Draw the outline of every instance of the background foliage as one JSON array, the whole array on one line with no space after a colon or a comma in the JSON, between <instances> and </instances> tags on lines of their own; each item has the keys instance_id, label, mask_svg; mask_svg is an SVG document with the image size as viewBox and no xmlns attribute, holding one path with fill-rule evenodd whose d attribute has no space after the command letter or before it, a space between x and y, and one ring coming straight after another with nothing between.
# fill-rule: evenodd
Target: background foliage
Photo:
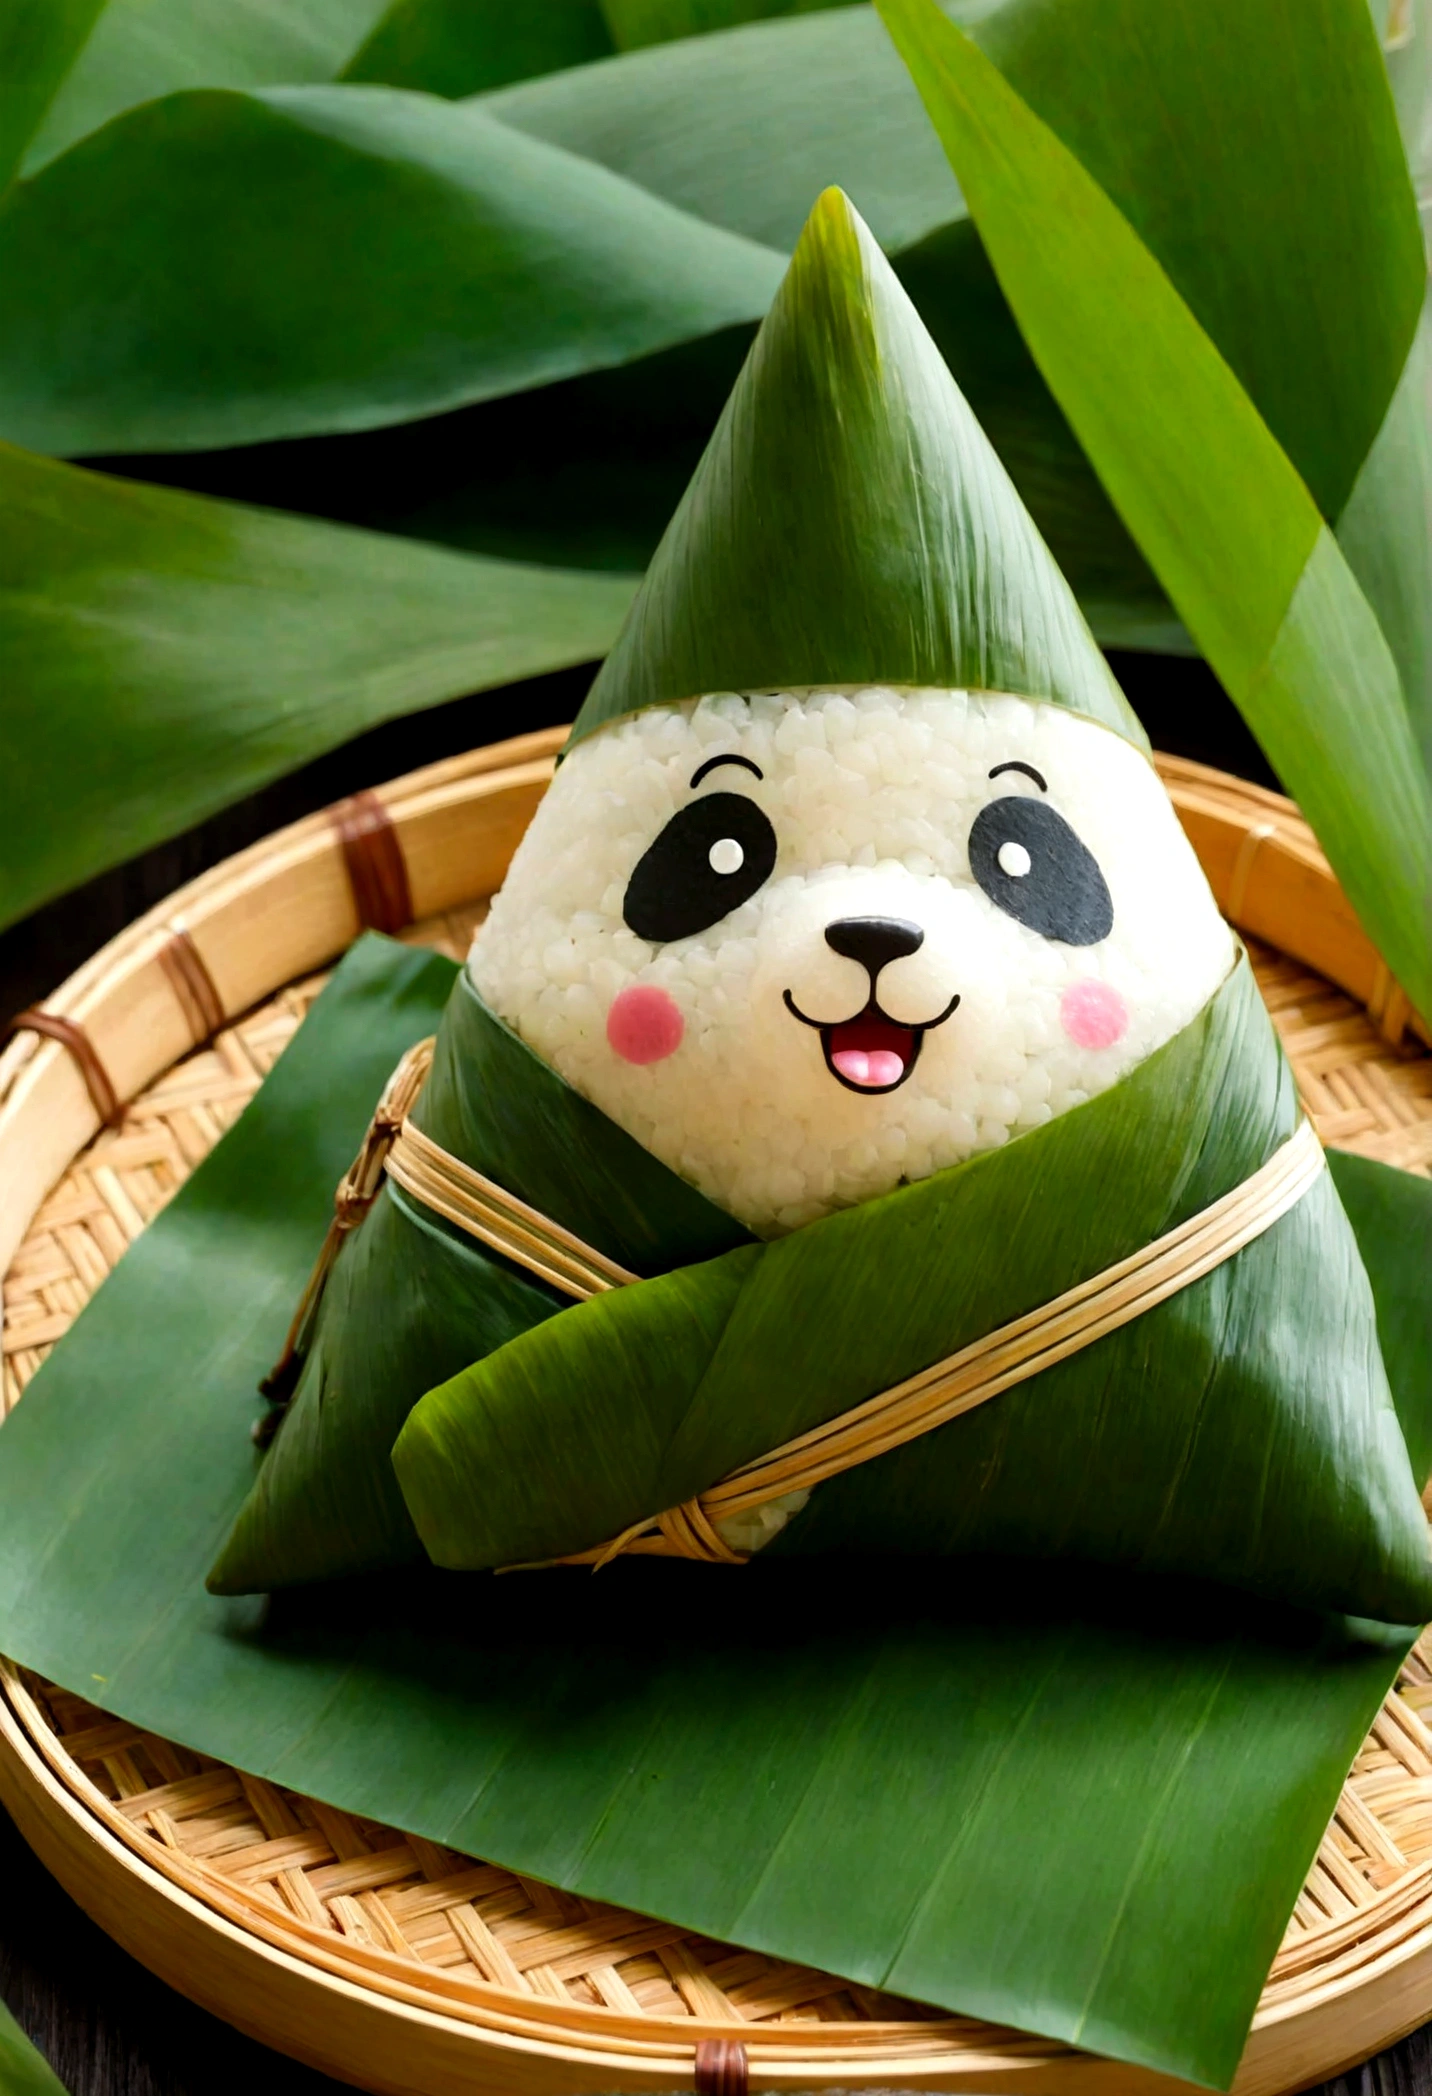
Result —
<instances>
[{"instance_id":1,"label":"background foliage","mask_svg":"<svg viewBox=\"0 0 1432 2096\"><path fill-rule=\"evenodd\" d=\"M1000 156L1021 111L1076 186L1045 195L1063 275L1035 292L1008 272L1033 192L997 196L953 137L909 40L935 4L889 11L920 88L873 8L767 0L555 0L534 11L481 0L10 0L0 26L0 495L0 650L12 668L0 723L12 814L0 843L0 925L389 717L601 656L697 456L818 190L841 183L889 253L1106 645L1207 657L1314 822L1374 935L1423 1005L1428 871L1415 836L1429 809L1432 673L1426 268L1416 202L1432 164L1429 42L1405 2L1189 0L1152 12L1128 0L945 0L946 44L979 64L968 91ZM1035 307L1080 298L1106 401L1102 431ZM1223 436L1189 406L1192 369L1220 374ZM1302 642L1282 622L1316 540L1317 574L1303 583ZM1130 268L1174 330L1134 307Z\"/></svg>"}]
</instances>

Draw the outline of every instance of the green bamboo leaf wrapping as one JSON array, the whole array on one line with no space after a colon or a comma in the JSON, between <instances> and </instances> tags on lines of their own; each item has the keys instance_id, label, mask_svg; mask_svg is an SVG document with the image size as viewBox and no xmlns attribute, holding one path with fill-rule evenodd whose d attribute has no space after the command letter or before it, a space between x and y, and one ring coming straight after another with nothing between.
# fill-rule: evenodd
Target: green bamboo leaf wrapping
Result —
<instances>
[{"instance_id":1,"label":"green bamboo leaf wrapping","mask_svg":"<svg viewBox=\"0 0 1432 2096\"><path fill-rule=\"evenodd\" d=\"M393 1461L418 1532L437 1563L467 1569L545 1559L597 1545L1122 1260L1240 1183L1290 1134L1299 1113L1292 1084L1245 959L1199 1019L1115 1087L1001 1149L757 1247L584 1303L480 1360L416 1405L395 1445ZM1214 1577L1283 1599L1401 1622L1432 1611L1426 1526L1378 1351L1374 1304L1331 1181L1324 1176L1287 1217L1213 1273L1129 1325L934 1433L822 1484L770 1549L1073 1557L1140 1571Z\"/></svg>"},{"instance_id":2,"label":"green bamboo leaf wrapping","mask_svg":"<svg viewBox=\"0 0 1432 2096\"><path fill-rule=\"evenodd\" d=\"M1003 288L1083 446L1180 613L1314 827L1366 929L1419 1010L1432 1009L1432 786L1420 761L1395 664L1373 614L1302 482L1232 373L1132 228L1072 156L930 0L881 0L962 181Z\"/></svg>"},{"instance_id":3,"label":"green bamboo leaf wrapping","mask_svg":"<svg viewBox=\"0 0 1432 2096\"><path fill-rule=\"evenodd\" d=\"M251 1483L253 1386L272 1357L378 1090L402 1049L437 1023L454 974L448 963L369 938L349 957L248 1111L128 1254L0 1429L0 1649L134 1722L348 1809L599 1898L672 1917L684 1926L1220 2087L1231 2079L1261 1983L1352 1756L1405 1651L1409 1634L1274 1613L1220 1597L1071 1577L933 1583L866 1565L766 1564L757 1577L652 1563L487 1582L433 1573L327 1586L254 1607L206 1597L202 1573Z\"/></svg>"},{"instance_id":4,"label":"green bamboo leaf wrapping","mask_svg":"<svg viewBox=\"0 0 1432 2096\"><path fill-rule=\"evenodd\" d=\"M630 598L630 581L465 558L418 545L102 477L0 446L0 650L6 676L0 762L12 798L0 842L0 923L9 922L98 871L171 835L368 726L453 696L601 654Z\"/></svg>"},{"instance_id":5,"label":"green bamboo leaf wrapping","mask_svg":"<svg viewBox=\"0 0 1432 2096\"><path fill-rule=\"evenodd\" d=\"M365 85L178 94L126 114L12 192L0 211L0 271L8 287L0 318L0 433L37 450L101 453L220 445L317 430L368 428L622 362L760 315L778 283L783 259L753 243L700 223L607 172L440 98Z\"/></svg>"},{"instance_id":6,"label":"green bamboo leaf wrapping","mask_svg":"<svg viewBox=\"0 0 1432 2096\"><path fill-rule=\"evenodd\" d=\"M344 68L341 78L420 90L451 97L474 94L517 81L584 64L612 53L615 48L598 0L545 0L541 8L513 7L508 0L394 0Z\"/></svg>"},{"instance_id":7,"label":"green bamboo leaf wrapping","mask_svg":"<svg viewBox=\"0 0 1432 2096\"><path fill-rule=\"evenodd\" d=\"M566 1306L568 1298L446 1224L389 1182L363 1226L346 1244L325 1292L310 1350L286 1417L209 1580L215 1593L246 1593L418 1561L424 1556L392 1469L389 1454L412 1405L427 1389ZM453 987L415 1120L432 1138L632 1271L645 1275L704 1260L749 1240L742 1228L654 1158L563 1081L485 1007L462 970Z\"/></svg>"},{"instance_id":8,"label":"green bamboo leaf wrapping","mask_svg":"<svg viewBox=\"0 0 1432 2096\"><path fill-rule=\"evenodd\" d=\"M718 691L872 683L1013 691L1068 706L1142 743L1144 738L1047 549L879 247L839 190L820 198L719 423L573 729L574 741L641 707Z\"/></svg>"},{"instance_id":9,"label":"green bamboo leaf wrapping","mask_svg":"<svg viewBox=\"0 0 1432 2096\"><path fill-rule=\"evenodd\" d=\"M0 2096L64 2096L63 2086L38 2052L30 2044L4 2004L0 2001Z\"/></svg>"},{"instance_id":10,"label":"green bamboo leaf wrapping","mask_svg":"<svg viewBox=\"0 0 1432 2096\"><path fill-rule=\"evenodd\" d=\"M89 12L99 20L34 136L22 168L27 176L125 109L178 90L205 87L243 88L331 80L372 28L385 0L285 0L280 8L261 0L103 0Z\"/></svg>"}]
</instances>

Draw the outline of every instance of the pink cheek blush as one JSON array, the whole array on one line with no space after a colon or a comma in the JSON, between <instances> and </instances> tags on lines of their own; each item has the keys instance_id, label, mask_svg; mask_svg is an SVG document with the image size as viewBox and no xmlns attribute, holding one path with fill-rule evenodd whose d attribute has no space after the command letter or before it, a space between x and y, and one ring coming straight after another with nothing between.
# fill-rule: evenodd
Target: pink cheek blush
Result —
<instances>
[{"instance_id":1,"label":"pink cheek blush","mask_svg":"<svg viewBox=\"0 0 1432 2096\"><path fill-rule=\"evenodd\" d=\"M1109 1048L1120 1040L1128 1028L1129 1014L1125 1000L1115 988L1096 978L1084 978L1073 983L1063 993L1060 1007L1061 1021L1067 1035L1079 1046L1093 1050Z\"/></svg>"},{"instance_id":2,"label":"pink cheek blush","mask_svg":"<svg viewBox=\"0 0 1432 2096\"><path fill-rule=\"evenodd\" d=\"M609 1044L616 1056L635 1065L651 1064L667 1058L681 1046L686 1023L675 1001L660 987L636 985L621 991L610 1006L605 1027Z\"/></svg>"}]
</instances>

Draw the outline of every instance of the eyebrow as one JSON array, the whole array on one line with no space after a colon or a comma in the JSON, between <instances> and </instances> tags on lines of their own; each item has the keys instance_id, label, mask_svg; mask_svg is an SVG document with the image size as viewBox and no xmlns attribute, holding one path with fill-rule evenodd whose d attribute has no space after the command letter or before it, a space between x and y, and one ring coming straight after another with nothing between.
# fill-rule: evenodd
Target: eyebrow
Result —
<instances>
[{"instance_id":1,"label":"eyebrow","mask_svg":"<svg viewBox=\"0 0 1432 2096\"><path fill-rule=\"evenodd\" d=\"M1033 781L1043 793L1048 791L1047 781L1034 767L1020 760L1009 760L998 765L991 769L987 776L992 780L1004 772L1016 771L1025 775Z\"/></svg>"},{"instance_id":2,"label":"eyebrow","mask_svg":"<svg viewBox=\"0 0 1432 2096\"><path fill-rule=\"evenodd\" d=\"M721 765L736 765L746 768L760 780L765 777L759 766L746 756L734 753L727 753L712 757L701 764L692 777L690 783L691 788L695 788L712 770Z\"/></svg>"}]
</instances>

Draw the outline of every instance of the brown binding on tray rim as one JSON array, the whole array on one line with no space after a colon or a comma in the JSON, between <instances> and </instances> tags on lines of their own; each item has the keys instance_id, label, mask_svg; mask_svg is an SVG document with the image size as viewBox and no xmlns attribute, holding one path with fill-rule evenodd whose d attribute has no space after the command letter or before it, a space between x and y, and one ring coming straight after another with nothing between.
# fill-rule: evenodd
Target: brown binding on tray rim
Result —
<instances>
[{"instance_id":1,"label":"brown binding on tray rim","mask_svg":"<svg viewBox=\"0 0 1432 2096\"><path fill-rule=\"evenodd\" d=\"M355 906L361 927L393 935L411 924L414 914L405 859L398 833L382 800L372 789L364 789L336 805L329 811L343 854Z\"/></svg>"},{"instance_id":2,"label":"brown binding on tray rim","mask_svg":"<svg viewBox=\"0 0 1432 2096\"><path fill-rule=\"evenodd\" d=\"M747 2049L741 2041L722 2039L708 2039L700 2042L696 2047L695 2096L749 2096L749 2065Z\"/></svg>"},{"instance_id":3,"label":"brown binding on tray rim","mask_svg":"<svg viewBox=\"0 0 1432 2096\"><path fill-rule=\"evenodd\" d=\"M92 1042L77 1022L39 1007L30 1007L16 1015L5 1030L8 1035L27 1030L53 1040L68 1051L77 1066L102 1128L118 1124L123 1112L123 1104Z\"/></svg>"},{"instance_id":4,"label":"brown binding on tray rim","mask_svg":"<svg viewBox=\"0 0 1432 2096\"><path fill-rule=\"evenodd\" d=\"M213 979L187 927L176 920L156 958L186 1018L195 1047L203 1046L225 1025L227 1015Z\"/></svg>"}]
</instances>

